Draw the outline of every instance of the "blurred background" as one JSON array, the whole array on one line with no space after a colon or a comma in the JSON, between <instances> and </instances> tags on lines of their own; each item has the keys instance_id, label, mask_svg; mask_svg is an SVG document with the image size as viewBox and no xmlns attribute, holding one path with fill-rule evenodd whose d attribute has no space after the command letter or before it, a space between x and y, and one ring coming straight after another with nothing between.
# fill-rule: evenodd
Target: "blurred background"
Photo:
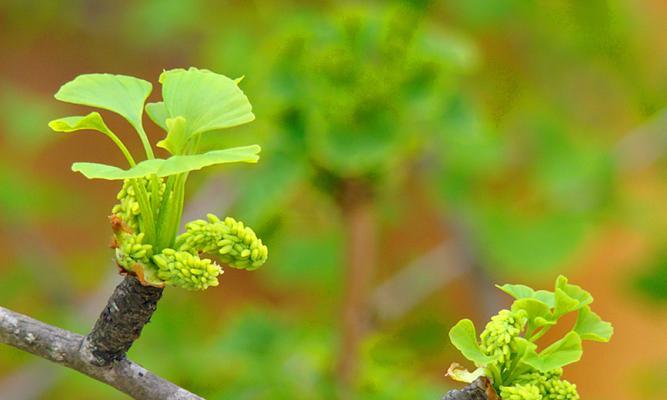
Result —
<instances>
[{"instance_id":1,"label":"blurred background","mask_svg":"<svg viewBox=\"0 0 667 400\"><path fill-rule=\"evenodd\" d=\"M164 69L193 66L244 79L241 85L254 107L257 120L212 139L233 145L262 144L262 159L256 166L232 166L192 175L184 220L204 217L206 212L237 217L254 227L270 248L269 263L254 273L227 269L220 286L199 294L169 288L151 322L129 356L155 372L209 399L438 399L452 386L444 374L451 361L463 361L450 344L446 332L460 318L471 317L479 327L510 300L492 285L511 281L548 289L560 272L594 293L594 309L616 327L611 344L586 343L583 361L565 370L585 399L667 399L667 238L667 79L666 4L659 0L599 0L577 1L468 0L361 2L154 0L109 2L91 1L1 0L0 5L0 305L80 333L87 333L119 278L113 264L107 218L120 184L88 180L68 170L74 160L122 164L121 154L99 135L59 135L49 132L47 121L83 110L57 102L51 97L61 85L81 73L106 72L134 75L154 83L153 99L159 96L158 74ZM4 399L122 399L124 395L76 373L5 346L0 349L0 397ZM107 113L105 119L138 152L140 147L125 121ZM158 141L161 132L146 119L147 131Z\"/></svg>"}]
</instances>

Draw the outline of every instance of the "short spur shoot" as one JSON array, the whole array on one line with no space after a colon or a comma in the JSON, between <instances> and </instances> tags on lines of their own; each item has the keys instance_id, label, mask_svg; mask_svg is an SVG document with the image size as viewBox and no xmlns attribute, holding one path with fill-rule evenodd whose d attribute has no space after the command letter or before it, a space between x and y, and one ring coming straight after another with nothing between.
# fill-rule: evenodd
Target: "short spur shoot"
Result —
<instances>
[{"instance_id":1,"label":"short spur shoot","mask_svg":"<svg viewBox=\"0 0 667 400\"><path fill-rule=\"evenodd\" d=\"M486 399L496 395L503 400L580 400L576 385L562 378L563 367L580 360L583 352L582 340L608 342L613 334L611 323L603 321L591 308L592 295L577 285L570 284L565 276L559 276L555 283L554 291L534 290L528 286L508 284L497 287L515 299L510 309L502 310L492 318L478 338L475 327L469 319L460 320L449 332L452 344L478 368L471 372L455 363L450 366L448 374L454 380L469 383L487 382ZM538 351L539 339L560 321L561 317L574 312L578 313L576 323L562 338ZM445 399L460 399L467 398L463 391L451 391Z\"/></svg>"},{"instance_id":2,"label":"short spur shoot","mask_svg":"<svg viewBox=\"0 0 667 400\"><path fill-rule=\"evenodd\" d=\"M268 249L250 228L230 217L220 219L210 213L205 220L187 222L185 232L178 234L183 212L186 182L190 172L218 164L238 162L256 163L260 149L257 145L199 151L202 135L221 134L223 129L247 123L254 119L249 101L238 85L241 80L234 80L207 70L191 68L164 71L159 78L162 88L162 101L143 105L152 89L150 82L129 76L105 74L89 74L80 76L62 86L55 96L58 100L112 111L124 117L136 132L144 148L145 160L139 162L115 133L111 131L97 111L86 115L61 118L50 122L49 126L58 133L88 130L101 132L113 141L127 160L128 169L102 164L83 162L74 163L71 168L90 179L123 180L111 218L117 264L124 274L135 275L143 285L161 287L168 285L191 290L201 290L217 285L223 270L216 262L203 256L212 256L230 267L251 270L258 268L267 260ZM151 120L165 131L165 138L156 144L172 155L165 159L156 158L143 127L144 109Z\"/></svg>"}]
</instances>

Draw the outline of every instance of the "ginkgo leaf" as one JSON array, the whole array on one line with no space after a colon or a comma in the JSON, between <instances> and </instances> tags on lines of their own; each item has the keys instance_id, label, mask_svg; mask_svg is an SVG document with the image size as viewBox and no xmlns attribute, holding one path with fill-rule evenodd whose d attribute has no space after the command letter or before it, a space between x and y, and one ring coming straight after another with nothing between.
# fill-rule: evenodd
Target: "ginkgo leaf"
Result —
<instances>
[{"instance_id":1,"label":"ginkgo leaf","mask_svg":"<svg viewBox=\"0 0 667 400\"><path fill-rule=\"evenodd\" d=\"M574 327L574 331L578 333L582 339L603 342L608 342L613 334L613 328L611 323L604 321L594 312L593 312L589 306L584 306L579 312L578 318Z\"/></svg>"},{"instance_id":2,"label":"ginkgo leaf","mask_svg":"<svg viewBox=\"0 0 667 400\"><path fill-rule=\"evenodd\" d=\"M525 311L527 320L527 330L531 332L540 327L551 324L555 324L556 323L550 320L551 316L550 309L547 304L535 298L523 298L515 301L512 305L512 311L515 312L521 310Z\"/></svg>"},{"instance_id":3,"label":"ginkgo leaf","mask_svg":"<svg viewBox=\"0 0 667 400\"><path fill-rule=\"evenodd\" d=\"M113 134L107 126L98 112L92 112L84 116L73 116L65 117L50 121L48 125L54 132L72 132L82 130L94 130L103 133L108 136Z\"/></svg>"},{"instance_id":4,"label":"ginkgo leaf","mask_svg":"<svg viewBox=\"0 0 667 400\"><path fill-rule=\"evenodd\" d=\"M173 118L166 119L166 124L168 133L166 138L157 143L157 146L165 149L175 155L180 155L184 151L187 141L186 130L186 120L182 117L177 117Z\"/></svg>"},{"instance_id":5,"label":"ginkgo leaf","mask_svg":"<svg viewBox=\"0 0 667 400\"><path fill-rule=\"evenodd\" d=\"M137 129L141 126L141 122L145 100L151 92L152 86L150 82L130 76L107 74L86 74L78 76L73 80L63 85L55 95L56 99L70 103L96 107L114 112L122 116Z\"/></svg>"},{"instance_id":6,"label":"ginkgo leaf","mask_svg":"<svg viewBox=\"0 0 667 400\"><path fill-rule=\"evenodd\" d=\"M48 125L54 132L73 132L83 130L91 130L101 132L111 139L118 147L128 160L128 161L132 166L134 163L134 159L120 139L110 130L98 112L92 112L84 116L75 116L65 117L50 121Z\"/></svg>"},{"instance_id":7,"label":"ginkgo leaf","mask_svg":"<svg viewBox=\"0 0 667 400\"><path fill-rule=\"evenodd\" d=\"M187 70L176 69L163 72L159 78L162 85L163 103L153 103L146 109L150 116L159 126L166 126L166 118L183 117L187 120L186 134L188 138L201 133L240 125L254 120L254 115L248 99L235 81L225 76L206 70L191 68Z\"/></svg>"},{"instance_id":8,"label":"ginkgo leaf","mask_svg":"<svg viewBox=\"0 0 667 400\"><path fill-rule=\"evenodd\" d=\"M252 145L208 152L203 154L173 156L167 159L153 159L142 161L130 169L126 170L113 166L95 163L76 163L72 164L72 170L81 173L89 179L121 180L135 178L147 177L153 175L164 177L201 169L205 167L223 163L242 162L254 163L258 161L261 148L257 145Z\"/></svg>"},{"instance_id":9,"label":"ginkgo leaf","mask_svg":"<svg viewBox=\"0 0 667 400\"><path fill-rule=\"evenodd\" d=\"M593 298L591 294L587 291L583 289L579 286L568 283L568 280L565 276L561 275L557 277L555 285L556 289L561 289L565 293L571 298L578 302L578 308L583 307L593 302Z\"/></svg>"},{"instance_id":10,"label":"ginkgo leaf","mask_svg":"<svg viewBox=\"0 0 667 400\"><path fill-rule=\"evenodd\" d=\"M506 284L504 285L496 285L496 287L518 300L528 298L535 299L542 302L552 309L555 305L555 298L554 293L544 290L535 290L525 285L517 284Z\"/></svg>"},{"instance_id":11,"label":"ginkgo leaf","mask_svg":"<svg viewBox=\"0 0 667 400\"><path fill-rule=\"evenodd\" d=\"M581 339L579 335L575 332L569 332L568 334L548 347L538 354L533 350L529 349L523 358L522 362L540 371L544 372L556 369L580 360L583 353Z\"/></svg>"},{"instance_id":12,"label":"ginkgo leaf","mask_svg":"<svg viewBox=\"0 0 667 400\"><path fill-rule=\"evenodd\" d=\"M165 107L164 102L156 102L154 103L147 103L145 107L146 112L150 119L156 124L166 131L167 127L166 121L169 117L169 116Z\"/></svg>"},{"instance_id":13,"label":"ginkgo leaf","mask_svg":"<svg viewBox=\"0 0 667 400\"><path fill-rule=\"evenodd\" d=\"M450 339L453 345L469 360L475 363L476 366L481 367L497 360L497 357L487 355L483 353L477 340L477 335L475 327L472 321L468 319L463 319L456 324L449 332Z\"/></svg>"}]
</instances>

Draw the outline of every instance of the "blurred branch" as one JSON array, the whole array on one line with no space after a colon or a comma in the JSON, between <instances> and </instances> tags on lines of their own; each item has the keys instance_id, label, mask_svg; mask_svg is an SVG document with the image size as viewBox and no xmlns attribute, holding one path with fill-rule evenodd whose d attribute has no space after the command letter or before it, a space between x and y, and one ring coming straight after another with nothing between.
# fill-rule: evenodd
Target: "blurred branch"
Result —
<instances>
[{"instance_id":1,"label":"blurred branch","mask_svg":"<svg viewBox=\"0 0 667 400\"><path fill-rule=\"evenodd\" d=\"M622 137L617 144L614 152L620 169L625 172L632 172L649 166L667 153L667 109L642 125L632 130Z\"/></svg>"},{"instance_id":2,"label":"blurred branch","mask_svg":"<svg viewBox=\"0 0 667 400\"><path fill-rule=\"evenodd\" d=\"M375 223L372 207L370 189L364 182L349 179L342 182L339 205L343 218L343 224L346 231L346 265L342 311L342 332L339 364L337 370L342 391L341 398L345 399L350 397L349 390L358 368L359 346L368 328L370 307L368 295L371 288L372 280L375 271L377 244L376 240Z\"/></svg>"},{"instance_id":3,"label":"blurred branch","mask_svg":"<svg viewBox=\"0 0 667 400\"><path fill-rule=\"evenodd\" d=\"M102 366L96 365L99 360L84 344L85 340L83 336L40 322L24 315L0 307L0 342L4 343L85 374L97 380L107 384L137 399L157 400L162 399L201 399L201 398L156 375L129 360L124 358Z\"/></svg>"},{"instance_id":4,"label":"blurred branch","mask_svg":"<svg viewBox=\"0 0 667 400\"><path fill-rule=\"evenodd\" d=\"M376 316L382 321L388 321L400 319L426 298L437 291L444 285L469 269L469 264L453 240L447 239L419 258L401 269L375 289L372 296L372 301Z\"/></svg>"},{"instance_id":5,"label":"blurred branch","mask_svg":"<svg viewBox=\"0 0 667 400\"><path fill-rule=\"evenodd\" d=\"M475 288L475 292L479 300L476 304L480 306L482 314L487 317L496 313L502 303L500 298L485 271L473 248L472 240L462 222L453 221L445 225L451 235L431 250L416 260L401 269L374 290L372 297L372 301L375 314L380 321L389 321L399 319L407 314L426 298L437 291L452 280L465 273L470 274Z\"/></svg>"}]
</instances>

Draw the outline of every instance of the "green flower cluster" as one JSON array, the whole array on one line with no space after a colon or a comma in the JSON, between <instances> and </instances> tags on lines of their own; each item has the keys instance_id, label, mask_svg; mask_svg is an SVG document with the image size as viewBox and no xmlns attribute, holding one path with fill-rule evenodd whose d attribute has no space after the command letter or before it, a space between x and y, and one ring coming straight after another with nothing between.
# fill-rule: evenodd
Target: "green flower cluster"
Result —
<instances>
[{"instance_id":1,"label":"green flower cluster","mask_svg":"<svg viewBox=\"0 0 667 400\"><path fill-rule=\"evenodd\" d=\"M116 197L119 202L112 209L112 214L118 216L132 232L139 232L140 207L135 195L134 184L129 180L125 180L121 189ZM147 179L142 178L140 179L136 179L136 184L146 187L148 183Z\"/></svg>"},{"instance_id":2,"label":"green flower cluster","mask_svg":"<svg viewBox=\"0 0 667 400\"><path fill-rule=\"evenodd\" d=\"M203 290L211 286L217 286L219 282L217 278L223 272L221 267L208 259L202 259L197 256L185 251L178 251L171 249L165 249L160 253L152 258L153 262L158 268L157 276L167 284L184 288L190 290Z\"/></svg>"},{"instance_id":3,"label":"green flower cluster","mask_svg":"<svg viewBox=\"0 0 667 400\"><path fill-rule=\"evenodd\" d=\"M121 231L116 234L116 240L118 244L116 250L116 257L118 264L126 270L133 271L135 264L147 264L153 254L153 249L152 245L143 243L144 237L144 233L139 233L137 234Z\"/></svg>"},{"instance_id":4,"label":"green flower cluster","mask_svg":"<svg viewBox=\"0 0 667 400\"><path fill-rule=\"evenodd\" d=\"M158 252L154 251L153 245L145 242L145 234L141 231L142 221L139 203L135 194L135 185L142 185L147 189L151 182L147 179L136 179L135 182L126 179L117 197L119 201L112 209L112 222L114 226L116 257L119 266L125 270L136 274L142 282L157 286L170 285L192 290L203 290L209 287L218 285L218 276L223 273L222 268L212 260L200 258L201 252L217 256L223 262L235 268L248 269L258 269L268 258L268 250L252 229L229 217L222 221L214 215L208 214L208 221L199 220L186 224L186 232L177 238L174 248L165 248ZM164 182L160 182L161 188L160 197L164 190ZM149 194L147 201L151 201L151 190L146 190Z\"/></svg>"},{"instance_id":5,"label":"green flower cluster","mask_svg":"<svg viewBox=\"0 0 667 400\"><path fill-rule=\"evenodd\" d=\"M471 372L454 362L448 370L447 375L459 382L473 383L480 377L486 377L503 400L580 400L576 385L562 379L563 367L580 360L583 352L582 344L584 340L608 342L614 333L612 324L604 320L590 308L594 297L581 287L570 283L564 275L556 278L553 291L539 290L520 284L497 285L498 288L515 299L510 308L501 311L491 319L479 336L473 322L469 319L462 319L450 329L449 335L451 343L478 368ZM577 313L576 322L564 336L541 349L537 342L565 316L572 313Z\"/></svg>"},{"instance_id":6,"label":"green flower cluster","mask_svg":"<svg viewBox=\"0 0 667 400\"><path fill-rule=\"evenodd\" d=\"M566 380L561 379L563 372L562 367L554 370L546 372L539 372L537 371L522 375L516 381L520 383L527 383L535 385L538 388L541 395L541 400L579 400L580 398L576 389L576 385L571 383Z\"/></svg>"},{"instance_id":7,"label":"green flower cluster","mask_svg":"<svg viewBox=\"0 0 667 400\"><path fill-rule=\"evenodd\" d=\"M542 400L543 398L538 387L532 384L518 384L511 386L501 386L500 391L500 395L501 399L506 400Z\"/></svg>"},{"instance_id":8,"label":"green flower cluster","mask_svg":"<svg viewBox=\"0 0 667 400\"><path fill-rule=\"evenodd\" d=\"M511 369L513 355L517 350L516 338L520 337L526 326L527 320L525 310L514 311L506 310L501 310L497 315L493 316L480 336L481 341L480 348L487 355L499 358L493 364L501 373ZM541 372L534 370L519 377L510 385L500 387L500 395L503 400L579 400L579 396L576 390L576 385L560 379L563 372L561 368L546 372Z\"/></svg>"},{"instance_id":9,"label":"green flower cluster","mask_svg":"<svg viewBox=\"0 0 667 400\"><path fill-rule=\"evenodd\" d=\"M524 312L515 312L508 310L501 310L498 314L492 317L490 322L486 325L485 330L480 334L481 343L480 347L484 353L490 356L499 356L497 363L499 368L508 367L511 362L512 353L513 351L514 339L519 336L526 324L527 320Z\"/></svg>"},{"instance_id":10,"label":"green flower cluster","mask_svg":"<svg viewBox=\"0 0 667 400\"><path fill-rule=\"evenodd\" d=\"M256 235L250 227L246 227L243 223L230 217L225 218L223 222L215 215L207 214L208 221L198 220L186 224L186 232L180 235L176 241L178 250L191 251L196 250L200 252L216 255L224 263L234 268L252 270L259 268L266 260L268 256L268 249Z\"/></svg>"}]
</instances>

